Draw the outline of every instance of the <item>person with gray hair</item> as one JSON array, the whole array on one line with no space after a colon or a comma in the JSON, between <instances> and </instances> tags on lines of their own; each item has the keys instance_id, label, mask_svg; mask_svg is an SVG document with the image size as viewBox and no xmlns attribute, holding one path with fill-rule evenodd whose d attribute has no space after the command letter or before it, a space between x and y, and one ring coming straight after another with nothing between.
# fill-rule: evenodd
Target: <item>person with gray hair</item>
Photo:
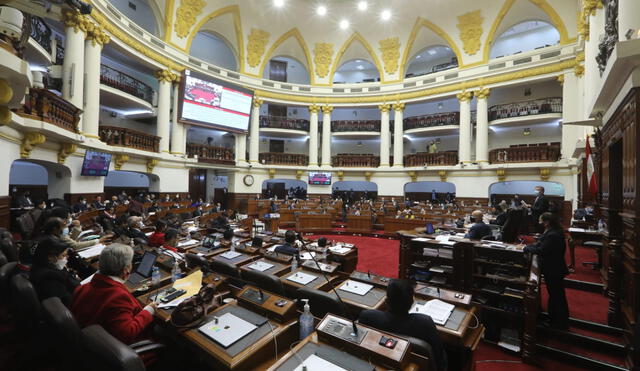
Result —
<instances>
[{"instance_id":1,"label":"person with gray hair","mask_svg":"<svg viewBox=\"0 0 640 371\"><path fill-rule=\"evenodd\" d=\"M132 271L133 250L127 245L114 243L104 248L99 257L99 270L89 282L77 288L73 294L71 310L81 327L97 324L101 326L114 337L126 344L130 344L150 337L149 332L158 303L153 302L143 308L136 299L128 290L125 284Z\"/></svg>"},{"instance_id":2,"label":"person with gray hair","mask_svg":"<svg viewBox=\"0 0 640 371\"><path fill-rule=\"evenodd\" d=\"M147 241L147 237L144 232L140 229L143 228L144 224L141 217L137 216L130 216L127 220L127 230L126 235L131 238L139 238Z\"/></svg>"}]
</instances>

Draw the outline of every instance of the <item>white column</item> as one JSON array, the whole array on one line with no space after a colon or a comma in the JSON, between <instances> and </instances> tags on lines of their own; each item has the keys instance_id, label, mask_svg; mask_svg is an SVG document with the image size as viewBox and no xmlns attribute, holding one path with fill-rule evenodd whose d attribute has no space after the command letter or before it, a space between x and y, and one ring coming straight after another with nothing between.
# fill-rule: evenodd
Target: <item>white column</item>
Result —
<instances>
[{"instance_id":1,"label":"white column","mask_svg":"<svg viewBox=\"0 0 640 371\"><path fill-rule=\"evenodd\" d=\"M80 109L83 109L84 65L85 51L84 53L86 31L87 27L90 23L86 17L74 11L69 10L64 12L65 34L65 53L63 62L62 75L63 80L62 89L62 97ZM82 132L82 117L78 125Z\"/></svg>"},{"instance_id":2,"label":"white column","mask_svg":"<svg viewBox=\"0 0 640 371\"><path fill-rule=\"evenodd\" d=\"M563 74L559 80L562 84L563 94L563 111L562 118L563 122L581 121L587 118L583 106L584 99L583 94L585 87L585 80L576 76L572 71ZM586 127L575 125L562 125L561 158L566 159L572 159L578 140L585 140L586 135L585 131Z\"/></svg>"},{"instance_id":3,"label":"white column","mask_svg":"<svg viewBox=\"0 0 640 371\"><path fill-rule=\"evenodd\" d=\"M180 155L185 154L186 142L185 131L182 123L178 122L178 115L179 93L179 86L177 83L173 85L173 89L171 117L171 137L170 150L171 154Z\"/></svg>"},{"instance_id":4,"label":"white column","mask_svg":"<svg viewBox=\"0 0 640 371\"><path fill-rule=\"evenodd\" d=\"M459 162L466 163L471 163L471 100L474 93L465 91L457 94L460 106L460 117L459 140L459 149L458 154L459 158Z\"/></svg>"},{"instance_id":5,"label":"white column","mask_svg":"<svg viewBox=\"0 0 640 371\"><path fill-rule=\"evenodd\" d=\"M235 155L236 165L240 165L245 163L246 159L246 134L235 134Z\"/></svg>"},{"instance_id":6,"label":"white column","mask_svg":"<svg viewBox=\"0 0 640 371\"><path fill-rule=\"evenodd\" d=\"M315 105L309 106L310 117L309 140L309 148L308 152L309 158L309 166L318 166L318 114L320 107Z\"/></svg>"},{"instance_id":7,"label":"white column","mask_svg":"<svg viewBox=\"0 0 640 371\"><path fill-rule=\"evenodd\" d=\"M629 29L633 29L637 33L640 28L640 1L636 0L620 0L618 4L618 24L619 40L622 41L626 40L626 34Z\"/></svg>"},{"instance_id":8,"label":"white column","mask_svg":"<svg viewBox=\"0 0 640 371\"><path fill-rule=\"evenodd\" d=\"M177 76L168 70L160 70L156 72L156 77L159 82L157 112L157 120L156 135L160 137L159 148L159 153L169 153L170 131L170 126L171 114L170 110L171 106L171 98L172 82L176 80Z\"/></svg>"},{"instance_id":9,"label":"white column","mask_svg":"<svg viewBox=\"0 0 640 371\"><path fill-rule=\"evenodd\" d=\"M381 122L380 145L380 167L389 167L389 156L390 140L389 117L389 111L391 107L389 104L378 105L381 113Z\"/></svg>"},{"instance_id":10,"label":"white column","mask_svg":"<svg viewBox=\"0 0 640 371\"><path fill-rule=\"evenodd\" d=\"M250 129L249 136L250 134L249 151L249 163L258 163L259 159L259 124L260 108L263 104L263 100L259 99L258 97L254 97L251 115Z\"/></svg>"},{"instance_id":11,"label":"white column","mask_svg":"<svg viewBox=\"0 0 640 371\"><path fill-rule=\"evenodd\" d=\"M84 89L83 130L84 135L89 138L99 139L100 85L101 52L103 45L109 42L109 36L104 33L97 25L88 31L84 47Z\"/></svg>"},{"instance_id":12,"label":"white column","mask_svg":"<svg viewBox=\"0 0 640 371\"><path fill-rule=\"evenodd\" d=\"M323 106L322 109L323 114L322 135L322 145L321 143L322 151L322 158L321 165L324 167L331 167L331 115L333 108L332 106Z\"/></svg>"},{"instance_id":13,"label":"white column","mask_svg":"<svg viewBox=\"0 0 640 371\"><path fill-rule=\"evenodd\" d=\"M488 116L488 98L490 94L490 90L486 88L476 91L475 95L477 98L477 113L476 136L476 155L475 162L480 163L484 162L489 163L488 150L488 133L489 129Z\"/></svg>"},{"instance_id":14,"label":"white column","mask_svg":"<svg viewBox=\"0 0 640 371\"><path fill-rule=\"evenodd\" d=\"M404 154L403 143L403 112L405 107L405 103L397 103L393 105L394 115L394 141L393 148L394 158L393 167L403 167L403 158Z\"/></svg>"}]
</instances>

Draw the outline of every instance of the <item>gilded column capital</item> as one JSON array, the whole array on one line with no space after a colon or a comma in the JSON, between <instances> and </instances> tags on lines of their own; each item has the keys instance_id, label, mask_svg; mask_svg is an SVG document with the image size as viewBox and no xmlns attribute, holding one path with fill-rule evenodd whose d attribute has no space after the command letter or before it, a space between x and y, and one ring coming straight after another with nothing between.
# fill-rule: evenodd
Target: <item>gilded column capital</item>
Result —
<instances>
[{"instance_id":1,"label":"gilded column capital","mask_svg":"<svg viewBox=\"0 0 640 371\"><path fill-rule=\"evenodd\" d=\"M152 158L153 159L148 159L146 163L147 172L152 174L153 170L158 163L159 162L158 159Z\"/></svg>"},{"instance_id":2,"label":"gilded column capital","mask_svg":"<svg viewBox=\"0 0 640 371\"><path fill-rule=\"evenodd\" d=\"M379 110L383 113L386 113L390 111L391 107L391 105L386 103L378 106Z\"/></svg>"},{"instance_id":3,"label":"gilded column capital","mask_svg":"<svg viewBox=\"0 0 640 371\"><path fill-rule=\"evenodd\" d=\"M104 46L110 42L110 37L104 30L102 26L91 23L92 25L87 31L87 40L91 41L94 46L97 45Z\"/></svg>"},{"instance_id":4,"label":"gilded column capital","mask_svg":"<svg viewBox=\"0 0 640 371\"><path fill-rule=\"evenodd\" d=\"M486 88L482 88L476 91L475 91L474 95L479 99L487 99L490 95L490 89Z\"/></svg>"},{"instance_id":5,"label":"gilded column capital","mask_svg":"<svg viewBox=\"0 0 640 371\"><path fill-rule=\"evenodd\" d=\"M259 108L263 105L264 101L261 99L257 97L254 97L253 102L252 104L254 108Z\"/></svg>"},{"instance_id":6,"label":"gilded column capital","mask_svg":"<svg viewBox=\"0 0 640 371\"><path fill-rule=\"evenodd\" d=\"M64 9L62 12L64 25L68 28L73 28L75 32L81 31L86 34L87 30L92 27L93 24L88 17L79 13L78 11L70 9Z\"/></svg>"},{"instance_id":7,"label":"gilded column capital","mask_svg":"<svg viewBox=\"0 0 640 371\"><path fill-rule=\"evenodd\" d=\"M119 171L125 163L129 161L129 156L126 154L116 154L114 158L114 169Z\"/></svg>"},{"instance_id":8,"label":"gilded column capital","mask_svg":"<svg viewBox=\"0 0 640 371\"><path fill-rule=\"evenodd\" d=\"M323 106L322 109L323 114L331 114L334 108L333 106L325 105L327 106Z\"/></svg>"},{"instance_id":9,"label":"gilded column capital","mask_svg":"<svg viewBox=\"0 0 640 371\"><path fill-rule=\"evenodd\" d=\"M72 154L77 150L77 145L74 143L63 143L58 153L58 163L60 164L64 164L66 160L67 157Z\"/></svg>"},{"instance_id":10,"label":"gilded column capital","mask_svg":"<svg viewBox=\"0 0 640 371\"><path fill-rule=\"evenodd\" d=\"M563 74L561 74L556 77L557 82L561 84L559 85L563 85L565 81L565 75Z\"/></svg>"},{"instance_id":11,"label":"gilded column capital","mask_svg":"<svg viewBox=\"0 0 640 371\"><path fill-rule=\"evenodd\" d=\"M473 97L473 92L471 91L464 91L462 92L461 92L456 95L457 99L461 102L470 102Z\"/></svg>"},{"instance_id":12,"label":"gilded column capital","mask_svg":"<svg viewBox=\"0 0 640 371\"><path fill-rule=\"evenodd\" d=\"M404 111L406 104L404 103L394 103L392 107L394 111L400 112Z\"/></svg>"},{"instance_id":13,"label":"gilded column capital","mask_svg":"<svg viewBox=\"0 0 640 371\"><path fill-rule=\"evenodd\" d=\"M20 147L21 158L26 159L24 158L29 158L32 151L36 146L42 144L46 141L46 137L42 134L38 132L28 132L24 137L22 143Z\"/></svg>"},{"instance_id":14,"label":"gilded column capital","mask_svg":"<svg viewBox=\"0 0 640 371\"><path fill-rule=\"evenodd\" d=\"M601 0L583 0L583 11L588 15L595 15L597 10L597 9L601 9L603 8L603 4Z\"/></svg>"},{"instance_id":15,"label":"gilded column capital","mask_svg":"<svg viewBox=\"0 0 640 371\"><path fill-rule=\"evenodd\" d=\"M178 75L174 73L167 69L163 70L158 70L155 72L155 76L159 82L167 82L171 83L177 81L178 81Z\"/></svg>"},{"instance_id":16,"label":"gilded column capital","mask_svg":"<svg viewBox=\"0 0 640 371\"><path fill-rule=\"evenodd\" d=\"M314 104L314 105L309 106L308 109L310 113L317 114L321 110L320 106L318 106Z\"/></svg>"}]
</instances>

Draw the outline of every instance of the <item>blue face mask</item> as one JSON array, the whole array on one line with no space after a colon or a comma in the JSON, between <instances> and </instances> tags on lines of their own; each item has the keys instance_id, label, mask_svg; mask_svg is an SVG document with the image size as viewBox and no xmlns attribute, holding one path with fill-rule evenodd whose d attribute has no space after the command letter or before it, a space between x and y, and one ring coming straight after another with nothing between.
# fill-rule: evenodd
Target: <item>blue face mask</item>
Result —
<instances>
[{"instance_id":1,"label":"blue face mask","mask_svg":"<svg viewBox=\"0 0 640 371\"><path fill-rule=\"evenodd\" d=\"M62 235L69 235L69 229L70 228L66 227L62 230Z\"/></svg>"}]
</instances>

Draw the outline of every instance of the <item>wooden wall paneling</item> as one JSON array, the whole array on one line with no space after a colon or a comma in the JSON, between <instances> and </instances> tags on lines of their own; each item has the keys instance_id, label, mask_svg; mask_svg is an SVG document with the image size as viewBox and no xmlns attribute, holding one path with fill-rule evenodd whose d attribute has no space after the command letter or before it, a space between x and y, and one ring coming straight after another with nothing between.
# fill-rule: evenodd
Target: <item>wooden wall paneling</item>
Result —
<instances>
[{"instance_id":1,"label":"wooden wall paneling","mask_svg":"<svg viewBox=\"0 0 640 371\"><path fill-rule=\"evenodd\" d=\"M14 196L18 196L22 194L26 191L29 191L31 194L30 198L34 203L39 200L46 200L49 198L48 193L48 185L9 185L9 194Z\"/></svg>"},{"instance_id":2,"label":"wooden wall paneling","mask_svg":"<svg viewBox=\"0 0 640 371\"><path fill-rule=\"evenodd\" d=\"M0 196L0 227L7 228L5 229L10 229L11 225L11 215L10 211L11 197L9 196Z\"/></svg>"},{"instance_id":3,"label":"wooden wall paneling","mask_svg":"<svg viewBox=\"0 0 640 371\"><path fill-rule=\"evenodd\" d=\"M89 204L94 200L96 196L102 196L104 201L104 193L83 193L73 194L67 193L64 195L64 199L71 208L74 205L79 202L80 197L86 197L87 201L88 205Z\"/></svg>"}]
</instances>

